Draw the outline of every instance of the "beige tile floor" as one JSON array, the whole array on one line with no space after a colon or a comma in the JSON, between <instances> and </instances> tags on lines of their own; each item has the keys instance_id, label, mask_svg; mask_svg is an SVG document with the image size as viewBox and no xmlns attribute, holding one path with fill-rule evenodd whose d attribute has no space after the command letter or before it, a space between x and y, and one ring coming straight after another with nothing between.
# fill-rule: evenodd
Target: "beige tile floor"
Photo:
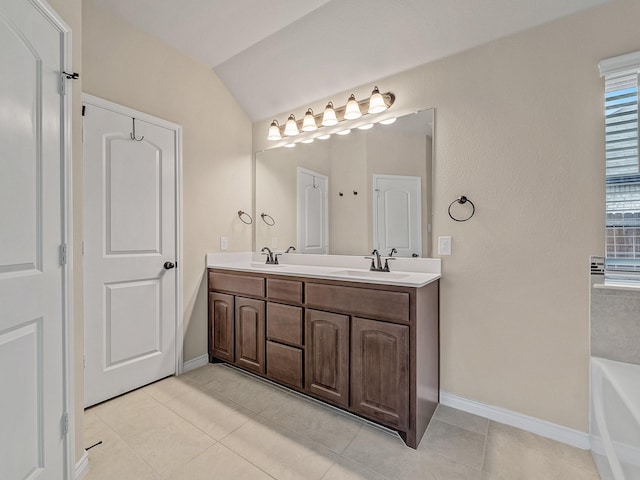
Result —
<instances>
[{"instance_id":1,"label":"beige tile floor","mask_svg":"<svg viewBox=\"0 0 640 480\"><path fill-rule=\"evenodd\" d=\"M135 480L158 479L181 480L261 480L265 479L344 480L468 480L570 480L599 478L590 453L448 407L439 406L417 451L406 447L397 435L354 417L221 364L211 364L177 377L171 377L86 410L84 447L103 442L89 450L90 471L86 480Z\"/></svg>"}]
</instances>

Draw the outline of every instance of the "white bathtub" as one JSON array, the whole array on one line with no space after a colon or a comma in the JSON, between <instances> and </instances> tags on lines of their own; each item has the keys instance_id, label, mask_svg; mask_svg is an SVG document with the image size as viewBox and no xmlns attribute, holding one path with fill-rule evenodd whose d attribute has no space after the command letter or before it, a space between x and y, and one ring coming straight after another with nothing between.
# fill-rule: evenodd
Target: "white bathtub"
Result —
<instances>
[{"instance_id":1,"label":"white bathtub","mask_svg":"<svg viewBox=\"0 0 640 480\"><path fill-rule=\"evenodd\" d=\"M640 366L595 357L591 357L591 435L592 453L603 480L640 480Z\"/></svg>"}]
</instances>

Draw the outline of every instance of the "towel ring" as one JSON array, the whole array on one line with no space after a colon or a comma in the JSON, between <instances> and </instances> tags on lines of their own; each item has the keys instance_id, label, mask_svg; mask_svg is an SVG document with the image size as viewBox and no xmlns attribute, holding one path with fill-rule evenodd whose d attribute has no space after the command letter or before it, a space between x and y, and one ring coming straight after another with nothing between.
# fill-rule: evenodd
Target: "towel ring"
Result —
<instances>
[{"instance_id":1,"label":"towel ring","mask_svg":"<svg viewBox=\"0 0 640 480\"><path fill-rule=\"evenodd\" d=\"M475 213L475 206L473 202L463 195L456 199L449 205L448 209L448 213L451 219L458 222L463 222L469 220ZM452 206L456 203L461 204L469 203L472 207L471 214L467 218L461 219L456 218L452 215L451 210Z\"/></svg>"},{"instance_id":2,"label":"towel ring","mask_svg":"<svg viewBox=\"0 0 640 480\"><path fill-rule=\"evenodd\" d=\"M261 213L261 215L260 215L265 224L266 224L269 226L274 226L276 222L275 221L273 217L265 213ZM267 220L267 218L269 219L271 220Z\"/></svg>"},{"instance_id":3,"label":"towel ring","mask_svg":"<svg viewBox=\"0 0 640 480\"><path fill-rule=\"evenodd\" d=\"M238 211L238 216L243 223L248 224L252 224L253 220L251 216L248 213L241 210ZM248 221L244 220L248 218Z\"/></svg>"}]
</instances>

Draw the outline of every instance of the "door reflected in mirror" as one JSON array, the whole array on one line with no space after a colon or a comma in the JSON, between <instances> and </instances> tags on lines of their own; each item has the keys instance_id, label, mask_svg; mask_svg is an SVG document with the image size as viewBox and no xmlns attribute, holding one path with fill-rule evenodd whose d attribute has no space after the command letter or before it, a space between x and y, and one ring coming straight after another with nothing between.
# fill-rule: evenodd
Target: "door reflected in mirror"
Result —
<instances>
[{"instance_id":1,"label":"door reflected in mirror","mask_svg":"<svg viewBox=\"0 0 640 480\"><path fill-rule=\"evenodd\" d=\"M324 140L317 139L312 143L298 144L293 148L276 148L256 153L255 181L256 217L260 219L263 213L274 218L274 225L258 220L254 225L255 245L257 249L267 246L277 251L294 245L298 253L317 253L367 255L376 247L385 256L395 247L394 256L429 256L431 252L429 229L431 221L431 193L433 153L434 110L430 109L400 117L390 125L376 124L368 130L353 129L349 135L334 135Z\"/></svg>"}]
</instances>

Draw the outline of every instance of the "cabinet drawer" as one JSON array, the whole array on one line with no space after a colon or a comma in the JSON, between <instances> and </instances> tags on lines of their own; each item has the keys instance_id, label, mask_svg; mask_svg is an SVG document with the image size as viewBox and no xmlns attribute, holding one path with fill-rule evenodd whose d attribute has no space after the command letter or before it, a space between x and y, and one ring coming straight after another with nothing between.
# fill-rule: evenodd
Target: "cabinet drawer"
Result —
<instances>
[{"instance_id":1,"label":"cabinet drawer","mask_svg":"<svg viewBox=\"0 0 640 480\"><path fill-rule=\"evenodd\" d=\"M302 351L301 349L267 341L266 349L267 359L267 376L271 379L298 388L302 388Z\"/></svg>"},{"instance_id":2,"label":"cabinet drawer","mask_svg":"<svg viewBox=\"0 0 640 480\"><path fill-rule=\"evenodd\" d=\"M307 306L347 313L351 315L400 322L409 322L409 294L405 292L400 292L321 284L306 283L305 296Z\"/></svg>"},{"instance_id":3,"label":"cabinet drawer","mask_svg":"<svg viewBox=\"0 0 640 480\"><path fill-rule=\"evenodd\" d=\"M267 339L273 340L301 347L303 343L302 320L302 308L293 306L283 305L267 302Z\"/></svg>"},{"instance_id":4,"label":"cabinet drawer","mask_svg":"<svg viewBox=\"0 0 640 480\"><path fill-rule=\"evenodd\" d=\"M271 278L267 280L266 290L268 299L278 300L296 303L302 303L302 282L289 280L271 279Z\"/></svg>"},{"instance_id":5,"label":"cabinet drawer","mask_svg":"<svg viewBox=\"0 0 640 480\"><path fill-rule=\"evenodd\" d=\"M265 279L260 277L256 277L245 275L239 275L216 272L209 272L209 288L213 290L218 290L243 295L258 297L264 297L265 287Z\"/></svg>"}]
</instances>

